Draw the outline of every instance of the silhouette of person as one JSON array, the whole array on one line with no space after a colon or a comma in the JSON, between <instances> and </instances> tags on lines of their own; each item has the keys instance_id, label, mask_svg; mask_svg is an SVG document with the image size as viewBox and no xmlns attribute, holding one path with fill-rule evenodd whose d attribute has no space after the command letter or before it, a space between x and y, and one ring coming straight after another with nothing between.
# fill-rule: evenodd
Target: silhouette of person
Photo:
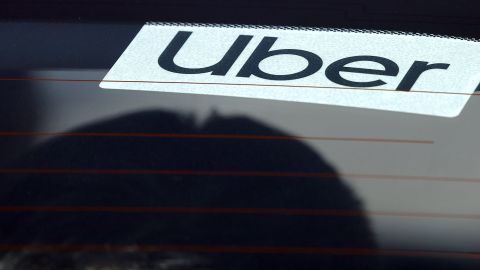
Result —
<instances>
[{"instance_id":1,"label":"silhouette of person","mask_svg":"<svg viewBox=\"0 0 480 270\"><path fill-rule=\"evenodd\" d=\"M362 211L361 203L337 175L333 167L307 145L298 140L258 139L178 137L95 136L62 136L51 139L32 150L10 167L64 169L64 173L3 174L1 179L0 204L14 206L112 207L207 209L280 209L278 213L248 213L148 212L138 212L101 210L97 212L67 211L52 212L42 211L0 213L0 244L53 244L114 246L127 244L133 247L129 252L98 252L77 250L70 252L11 252L3 255L1 262L15 269L310 269L377 269L376 258L366 256L345 256L322 254L248 251L246 247L293 248L376 248L366 217L362 215L350 216L288 214L289 209L328 209ZM73 131L77 133L211 134L287 136L285 133L246 117L224 117L213 115L203 124L196 124L192 117L159 111L147 111L127 115L93 124ZM201 251L166 250L162 252L145 252L134 248L146 245L155 246L163 245L243 248L243 252ZM326 177L306 178L296 175L284 176L291 172L324 173ZM68 172L73 169L89 169L90 173ZM173 172L155 173L151 170L168 170ZM115 169L124 170L120 172L104 172ZM268 176L260 172L275 172ZM215 175L207 172L226 172ZM247 176L240 172L251 172Z\"/></svg>"}]
</instances>

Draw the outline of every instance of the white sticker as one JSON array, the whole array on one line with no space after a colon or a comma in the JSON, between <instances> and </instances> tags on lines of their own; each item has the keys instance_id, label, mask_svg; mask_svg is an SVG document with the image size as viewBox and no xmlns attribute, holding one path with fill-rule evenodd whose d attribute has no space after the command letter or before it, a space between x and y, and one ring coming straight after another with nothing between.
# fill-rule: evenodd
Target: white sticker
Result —
<instances>
[{"instance_id":1,"label":"white sticker","mask_svg":"<svg viewBox=\"0 0 480 270\"><path fill-rule=\"evenodd\" d=\"M194 94L230 96L323 104L373 109L448 117L458 116L480 82L480 42L451 38L404 34L321 29L284 28L245 26L158 24L151 23L144 26L102 81L99 87L111 89L142 90Z\"/></svg>"}]
</instances>

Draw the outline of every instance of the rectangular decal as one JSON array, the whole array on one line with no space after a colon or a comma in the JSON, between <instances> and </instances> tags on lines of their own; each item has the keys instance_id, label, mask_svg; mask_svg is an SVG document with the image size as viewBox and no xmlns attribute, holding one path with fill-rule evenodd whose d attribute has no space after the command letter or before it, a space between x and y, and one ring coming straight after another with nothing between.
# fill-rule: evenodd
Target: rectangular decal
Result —
<instances>
[{"instance_id":1,"label":"rectangular decal","mask_svg":"<svg viewBox=\"0 0 480 270\"><path fill-rule=\"evenodd\" d=\"M249 26L178 24L146 23L101 83L100 87L110 89L139 90L266 99L353 107L448 117L458 116L479 84L480 80L480 42L474 40L403 33L332 29Z\"/></svg>"}]
</instances>

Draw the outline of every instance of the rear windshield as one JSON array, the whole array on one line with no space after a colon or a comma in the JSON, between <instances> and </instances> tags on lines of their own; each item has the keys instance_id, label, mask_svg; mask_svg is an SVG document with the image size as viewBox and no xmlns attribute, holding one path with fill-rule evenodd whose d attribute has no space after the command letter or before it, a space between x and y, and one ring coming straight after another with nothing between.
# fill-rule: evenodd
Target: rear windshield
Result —
<instances>
[{"instance_id":1,"label":"rear windshield","mask_svg":"<svg viewBox=\"0 0 480 270\"><path fill-rule=\"evenodd\" d=\"M424 46L413 38L396 49L438 51L436 63L414 58L406 68L400 64L398 80L410 70L423 68L424 74L454 70L461 75L463 70L454 65L441 66L456 55L442 56L441 39L454 40L460 57L463 42L476 49L480 35L477 2L462 0L453 6L445 1L356 1L319 2L305 1L100 1L5 1L0 12L0 226L0 269L371 269L480 269L480 177L477 115L480 111L480 66L465 64L473 75L469 93L441 93L445 106L456 106L458 94L467 99L458 116L448 117L431 113L376 108L363 95L376 87L384 89L395 69L376 58L385 69L373 71L337 63L352 56L329 46L318 67L319 88L284 83L291 68L307 70L319 58L286 44L267 30L306 31L306 40L296 40L299 45L319 44L308 39L316 33L373 33L415 37L438 38L438 45ZM122 61L149 22L168 23L183 33L176 36L184 41L168 71L154 80L142 80L151 69L141 69L147 55L137 54L138 61ZM237 77L262 78L263 83L233 83L221 74L230 58L223 58L219 65L208 67L195 59L213 53L220 60L218 47L227 48L222 36L208 35L204 44L188 38L188 27L226 28L238 34L237 45L260 55L260 44L269 45L255 68L250 57L240 53L230 68L240 70ZM345 91L358 90L343 103L366 101L359 106L298 100L305 91ZM369 79L383 75L385 86L348 85L335 76L335 67L339 73L366 72ZM422 92L405 79L396 91L407 95ZM119 70L129 70L138 86L130 88L131 80L111 77ZM281 66L265 58L276 55L281 63L305 58L296 66ZM371 54L380 39L368 35L365 51ZM264 40L248 38L248 29L264 29ZM281 86L285 99L273 98L272 85ZM213 83L204 84L195 72L215 77ZM430 108L441 100L433 97L420 105ZM279 72L268 76L261 69L278 66ZM158 50L154 64L167 70ZM415 103L398 105L402 108L419 107ZM389 58L387 48L378 54ZM216 95L208 92L217 90L227 94ZM342 76L352 82L357 77ZM103 82L119 84L103 87ZM194 83L185 80L189 73ZM346 37L339 44L351 42ZM470 55L474 62L480 55Z\"/></svg>"}]
</instances>

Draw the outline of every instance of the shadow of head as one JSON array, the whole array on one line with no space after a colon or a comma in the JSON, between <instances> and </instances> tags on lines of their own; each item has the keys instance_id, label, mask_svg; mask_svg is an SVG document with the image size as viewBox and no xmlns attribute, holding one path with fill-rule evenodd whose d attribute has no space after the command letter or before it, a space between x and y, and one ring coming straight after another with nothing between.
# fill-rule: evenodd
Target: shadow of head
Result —
<instances>
[{"instance_id":1,"label":"shadow of head","mask_svg":"<svg viewBox=\"0 0 480 270\"><path fill-rule=\"evenodd\" d=\"M84 251L69 253L11 253L3 259L15 264L21 269L40 269L31 267L40 262L48 262L45 269L61 269L55 266L68 264L71 269L107 265L112 269L124 269L132 263L137 263L145 269L310 269L320 267L327 269L373 269L372 260L358 257L304 252L288 252L290 247L320 248L374 248L374 242L366 217L361 214L362 209L360 202L328 163L306 144L283 132L246 117L227 117L213 116L199 126L192 118L168 112L150 111L127 115L78 129L76 133L118 133L118 136L75 136L54 138L35 149L14 166L26 168L50 168L104 170L124 170L116 173L71 173L14 175L4 178L1 199L3 205L54 206L70 206L72 211L56 212L30 212L5 214L0 226L10 234L1 241L9 243L132 245L131 252L108 252L101 254ZM206 247L239 247L239 252L209 252L208 248L186 252L172 251L147 253L134 249L143 245L168 245ZM94 208L99 206L168 209L159 212L101 211L75 212L77 206ZM353 216L340 216L333 214L304 214L313 209L350 210L361 213ZM305 177L298 173L322 173L324 177ZM270 247L272 252L259 252L253 247ZM138 136L120 136L120 133L140 134ZM168 266L158 266L172 260L176 262ZM211 213L212 209L221 209L220 213ZM198 209L191 212L177 209Z\"/></svg>"}]
</instances>

